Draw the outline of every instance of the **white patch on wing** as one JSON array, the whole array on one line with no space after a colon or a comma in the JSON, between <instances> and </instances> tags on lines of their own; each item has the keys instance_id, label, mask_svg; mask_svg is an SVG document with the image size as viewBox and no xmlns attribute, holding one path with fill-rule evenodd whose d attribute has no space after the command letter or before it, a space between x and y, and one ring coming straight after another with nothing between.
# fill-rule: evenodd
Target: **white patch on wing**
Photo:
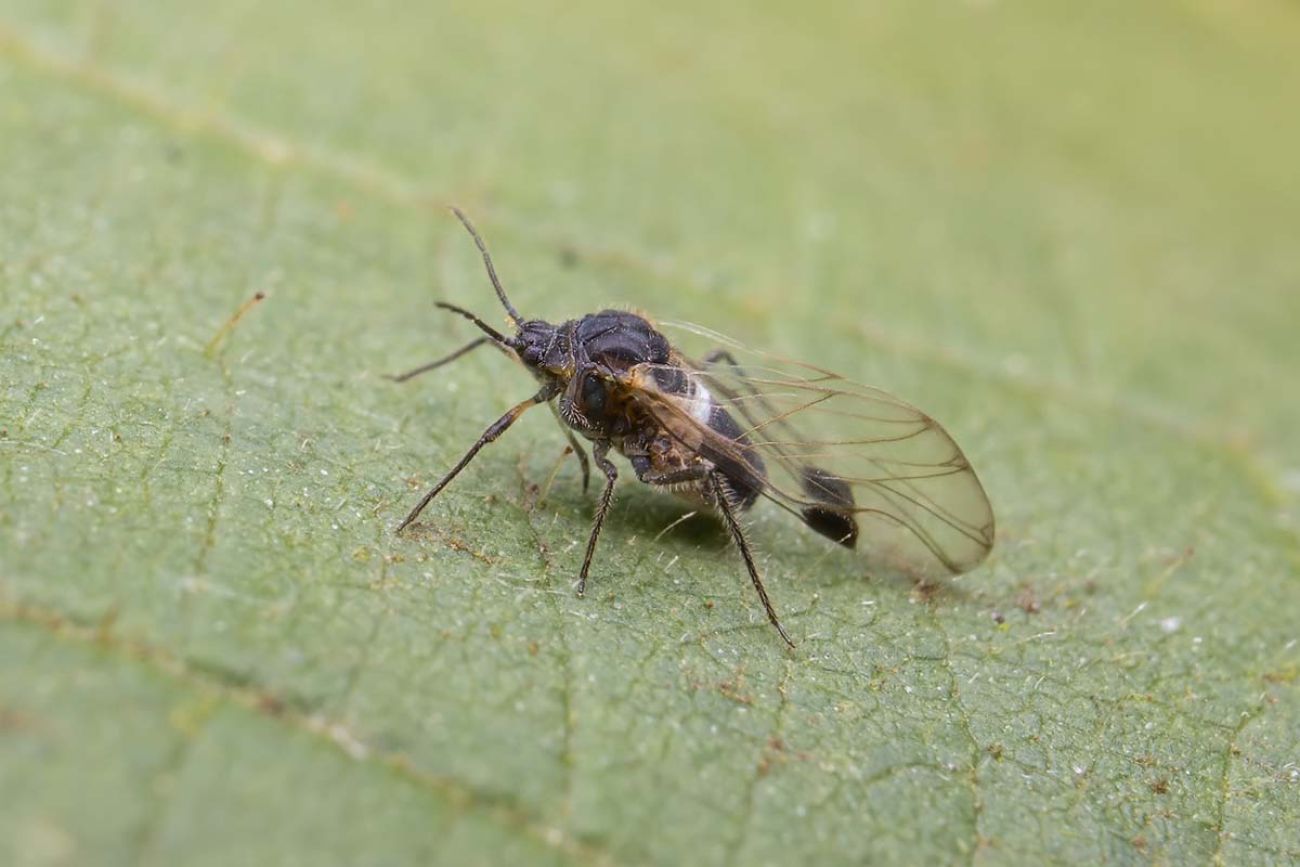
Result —
<instances>
[{"instance_id":1,"label":"white patch on wing","mask_svg":"<svg viewBox=\"0 0 1300 867\"><path fill-rule=\"evenodd\" d=\"M690 415L698 422L703 425L708 426L712 414L713 400L711 393L702 383L696 382L695 391L689 406Z\"/></svg>"}]
</instances>

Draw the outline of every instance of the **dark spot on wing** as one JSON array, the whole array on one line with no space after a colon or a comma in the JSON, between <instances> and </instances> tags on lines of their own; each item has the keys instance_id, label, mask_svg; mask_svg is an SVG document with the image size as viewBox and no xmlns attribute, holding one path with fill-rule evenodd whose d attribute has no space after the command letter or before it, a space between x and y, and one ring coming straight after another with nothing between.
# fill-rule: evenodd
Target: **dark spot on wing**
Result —
<instances>
[{"instance_id":1,"label":"dark spot on wing","mask_svg":"<svg viewBox=\"0 0 1300 867\"><path fill-rule=\"evenodd\" d=\"M855 548L858 535L858 527L851 511L855 504L852 492L847 482L823 469L813 466L808 466L803 469L802 483L806 497L822 505L809 506L802 509L802 516L810 528L846 547Z\"/></svg>"}]
</instances>

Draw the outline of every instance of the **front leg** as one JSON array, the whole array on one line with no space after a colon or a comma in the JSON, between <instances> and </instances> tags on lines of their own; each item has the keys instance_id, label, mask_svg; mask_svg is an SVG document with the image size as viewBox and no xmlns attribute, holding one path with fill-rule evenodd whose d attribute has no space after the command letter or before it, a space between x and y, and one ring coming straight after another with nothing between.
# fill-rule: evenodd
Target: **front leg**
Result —
<instances>
[{"instance_id":1,"label":"front leg","mask_svg":"<svg viewBox=\"0 0 1300 867\"><path fill-rule=\"evenodd\" d=\"M533 397L519 403L486 429L475 443L456 465L432 488L428 491L397 527L395 531L399 533L413 522L430 502L465 468L483 447L495 441L530 407L549 401L555 396L556 388L553 384L547 384Z\"/></svg>"},{"instance_id":2,"label":"front leg","mask_svg":"<svg viewBox=\"0 0 1300 867\"><path fill-rule=\"evenodd\" d=\"M584 595L589 570L598 538L606 516L611 506L614 489L617 478L617 467L606 457L610 446L609 441L595 441L593 445L593 459L607 479L596 512L580 573L580 578L577 592L579 596Z\"/></svg>"}]
</instances>

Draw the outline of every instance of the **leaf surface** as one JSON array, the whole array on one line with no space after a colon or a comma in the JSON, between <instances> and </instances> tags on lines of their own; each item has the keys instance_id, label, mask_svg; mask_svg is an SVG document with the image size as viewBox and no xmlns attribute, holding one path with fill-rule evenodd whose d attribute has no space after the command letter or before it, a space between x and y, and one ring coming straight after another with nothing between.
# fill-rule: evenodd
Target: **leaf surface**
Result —
<instances>
[{"instance_id":1,"label":"leaf surface","mask_svg":"<svg viewBox=\"0 0 1300 867\"><path fill-rule=\"evenodd\" d=\"M0 859L8 863L631 863L1274 862L1300 858L1298 533L1300 254L1299 14L1292 4L853 4L817 11L793 4L658 4L637 14L608 4L172 3L3 0L0 12L0 784ZM456 202L476 219L520 310L553 319L624 304L699 323L894 392L940 418L979 471L998 515L999 544L980 570L927 590L881 575L767 507L749 522L774 601L799 647L784 650L719 528L668 498L625 481L583 600L572 589L592 509L552 420L536 411L490 449L425 513L423 531L396 538L391 527L492 419L531 392L528 375L489 351L402 386L382 377L451 351L474 335L431 305L441 297L501 319L470 241L442 206Z\"/></svg>"}]
</instances>

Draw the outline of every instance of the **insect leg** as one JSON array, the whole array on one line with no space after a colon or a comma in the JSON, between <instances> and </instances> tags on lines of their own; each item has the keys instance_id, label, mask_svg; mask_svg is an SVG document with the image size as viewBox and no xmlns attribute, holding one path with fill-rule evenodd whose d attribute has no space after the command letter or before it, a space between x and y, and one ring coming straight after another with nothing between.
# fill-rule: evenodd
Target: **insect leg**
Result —
<instances>
[{"instance_id":1,"label":"insect leg","mask_svg":"<svg viewBox=\"0 0 1300 867\"><path fill-rule=\"evenodd\" d=\"M580 465L582 477L582 483L584 495L589 489L590 475L590 464L585 450L573 432L563 421L554 405L548 404L559 425L564 432L569 443Z\"/></svg>"},{"instance_id":2,"label":"insect leg","mask_svg":"<svg viewBox=\"0 0 1300 867\"><path fill-rule=\"evenodd\" d=\"M400 532L413 522L423 510L472 460L482 447L494 441L503 433L528 409L536 404L548 401L556 394L556 388L552 385L547 385L532 397L518 404L487 428L476 442L455 466L432 488L423 497L398 526L395 532Z\"/></svg>"},{"instance_id":3,"label":"insect leg","mask_svg":"<svg viewBox=\"0 0 1300 867\"><path fill-rule=\"evenodd\" d=\"M729 350L722 348L711 351L702 360L703 365L712 365L722 361L734 367L739 367L739 363Z\"/></svg>"},{"instance_id":4,"label":"insect leg","mask_svg":"<svg viewBox=\"0 0 1300 867\"><path fill-rule=\"evenodd\" d=\"M593 446L593 457L596 464L606 476L606 482L596 512L580 573L577 592L580 597L584 594L589 570L598 538L605 518L611 506L615 483L617 479L617 467L606 458L609 447L608 442L596 442Z\"/></svg>"},{"instance_id":5,"label":"insect leg","mask_svg":"<svg viewBox=\"0 0 1300 867\"><path fill-rule=\"evenodd\" d=\"M795 645L783 628L771 603L755 564L752 555L740 524L734 515L722 477L715 472L708 476L716 504L733 538L739 549L754 586L766 611L769 620L784 640L792 649Z\"/></svg>"},{"instance_id":6,"label":"insect leg","mask_svg":"<svg viewBox=\"0 0 1300 867\"><path fill-rule=\"evenodd\" d=\"M397 375L384 375L393 382L404 382L419 375L437 368L449 363L472 351L482 345L489 342L490 338L486 336L480 336L453 352L439 359Z\"/></svg>"},{"instance_id":7,"label":"insect leg","mask_svg":"<svg viewBox=\"0 0 1300 867\"><path fill-rule=\"evenodd\" d=\"M659 473L647 472L638 474L638 479L644 483L654 486L669 486L702 480L710 474L711 470L706 465L697 465Z\"/></svg>"}]
</instances>

